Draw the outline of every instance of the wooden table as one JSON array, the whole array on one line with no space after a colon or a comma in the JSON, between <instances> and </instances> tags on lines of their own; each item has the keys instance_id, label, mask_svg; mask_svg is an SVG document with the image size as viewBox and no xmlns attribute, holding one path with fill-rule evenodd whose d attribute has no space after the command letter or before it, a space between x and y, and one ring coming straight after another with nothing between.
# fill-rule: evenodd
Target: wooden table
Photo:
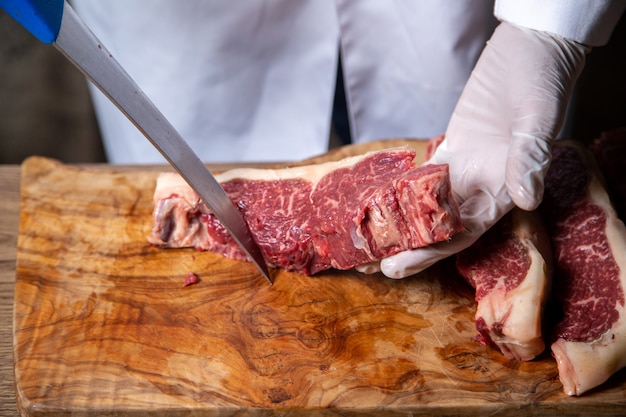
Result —
<instances>
[{"instance_id":1,"label":"wooden table","mask_svg":"<svg viewBox=\"0 0 626 417\"><path fill-rule=\"evenodd\" d=\"M18 416L14 385L13 344L13 312L17 249L17 241L19 225L20 183L21 167L17 165L0 165L0 416ZM124 167L128 169L141 169L164 170L163 166L144 166L140 167ZM224 170L232 167L232 164L213 164L212 168L218 170ZM252 164L252 166L260 166L268 164ZM311 162L315 162L315 158L311 158ZM339 156L342 151L338 151Z\"/></svg>"},{"instance_id":2,"label":"wooden table","mask_svg":"<svg viewBox=\"0 0 626 417\"><path fill-rule=\"evenodd\" d=\"M21 167L16 165L0 166L0 416L18 416L14 386L13 341L13 317L17 246L20 206L20 181ZM526 411L530 414L556 414L568 409L569 414L584 415L621 415L624 406L623 391L625 373L621 372L619 376L597 394L574 399L575 403L570 403L571 399L563 398L558 382L553 378L546 382L552 387L544 403L526 403L525 406L534 406ZM508 408L497 415L519 415L525 410ZM163 167L143 167L126 168L129 169L163 169ZM227 169L228 165L210 167L216 170ZM109 167L103 165L95 167Z\"/></svg>"},{"instance_id":3,"label":"wooden table","mask_svg":"<svg viewBox=\"0 0 626 417\"><path fill-rule=\"evenodd\" d=\"M17 251L17 243L19 211L19 189L20 167L16 165L0 166L0 416L18 416L13 383L14 383L12 349L12 322L13 300L15 277L15 266Z\"/></svg>"},{"instance_id":4,"label":"wooden table","mask_svg":"<svg viewBox=\"0 0 626 417\"><path fill-rule=\"evenodd\" d=\"M17 240L19 225L20 179L21 166L17 165L0 165L0 416L18 416L14 386L13 351L13 309L17 248ZM140 169L163 169L163 167L143 167ZM227 164L222 168L228 168Z\"/></svg>"}]
</instances>

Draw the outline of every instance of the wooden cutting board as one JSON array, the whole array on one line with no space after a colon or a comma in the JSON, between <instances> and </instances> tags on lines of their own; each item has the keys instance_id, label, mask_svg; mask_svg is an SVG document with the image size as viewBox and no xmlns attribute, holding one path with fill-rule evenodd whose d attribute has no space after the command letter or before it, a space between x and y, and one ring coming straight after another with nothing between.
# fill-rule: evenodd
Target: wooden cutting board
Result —
<instances>
[{"instance_id":1,"label":"wooden cutting board","mask_svg":"<svg viewBox=\"0 0 626 417\"><path fill-rule=\"evenodd\" d=\"M599 389L577 399L564 396L554 361L548 353L529 364L506 360L497 352L475 342L473 290L444 262L419 275L402 280L391 280L379 275L332 271L312 277L277 270L273 287L268 285L252 265L193 250L161 250L145 243L151 227L152 194L157 172L146 168L131 170L122 167L90 168L64 165L44 158L31 158L22 165L21 211L15 296L14 349L16 394L21 413L26 416L167 415L255 416L262 415L516 415L567 413L605 415L620 414L626 404L626 376L622 371ZM347 147L312 160L319 162L401 143L397 141ZM202 281L185 288L182 284L188 271L196 273ZM423 141L409 143L423 152Z\"/></svg>"}]
</instances>

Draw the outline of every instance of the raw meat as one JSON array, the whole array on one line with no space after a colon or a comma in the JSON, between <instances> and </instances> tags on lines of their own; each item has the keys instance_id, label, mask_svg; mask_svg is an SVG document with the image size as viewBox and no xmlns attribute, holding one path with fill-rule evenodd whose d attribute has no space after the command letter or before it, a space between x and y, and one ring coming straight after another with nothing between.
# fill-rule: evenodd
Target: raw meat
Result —
<instances>
[{"instance_id":1,"label":"raw meat","mask_svg":"<svg viewBox=\"0 0 626 417\"><path fill-rule=\"evenodd\" d=\"M533 359L545 350L545 343L542 331L542 319L552 276L552 260L549 239L541 217L537 212L528 212L517 209L513 209L469 248L456 255L457 270L476 289L475 296L477 307L475 322L479 335L476 339L483 343L488 343L499 349L507 359L513 359L525 361ZM440 135L429 140L425 157L429 159L444 139L444 135Z\"/></svg>"},{"instance_id":2,"label":"raw meat","mask_svg":"<svg viewBox=\"0 0 626 417\"><path fill-rule=\"evenodd\" d=\"M217 179L243 214L269 266L311 274L330 268L349 269L406 250L446 240L462 229L458 205L452 196L447 165L429 165L418 167L414 166L415 151L404 147L370 153L336 162L275 170L261 169L237 169L220 174ZM160 247L188 247L220 253L230 258L244 260L245 256L213 215L178 175L170 173L159 176L154 197L153 229L149 242Z\"/></svg>"},{"instance_id":3,"label":"raw meat","mask_svg":"<svg viewBox=\"0 0 626 417\"><path fill-rule=\"evenodd\" d=\"M185 280L183 284L183 286L187 286L196 284L200 282L199 278L196 274L192 272L188 272L185 278Z\"/></svg>"},{"instance_id":4,"label":"raw meat","mask_svg":"<svg viewBox=\"0 0 626 417\"><path fill-rule=\"evenodd\" d=\"M593 167L590 154L579 146L566 142L558 142L553 151L553 161L546 177L546 189L541 209L552 239L555 263L555 291L561 303L563 314L555 329L555 341L550 348L558 364L559 376L567 395L579 395L603 383L613 374L626 365L626 325L624 291L626 284L626 228L616 215L608 196Z\"/></svg>"},{"instance_id":5,"label":"raw meat","mask_svg":"<svg viewBox=\"0 0 626 417\"><path fill-rule=\"evenodd\" d=\"M477 329L480 335L477 339L484 343L490 343L499 349L507 359L529 361L544 351L545 344L542 332L542 322L544 309L549 291L552 273L551 250L548 237L539 213L513 209L469 248L457 254L456 262L458 271L476 290L477 311L475 317Z\"/></svg>"},{"instance_id":6,"label":"raw meat","mask_svg":"<svg viewBox=\"0 0 626 417\"><path fill-rule=\"evenodd\" d=\"M431 158L440 144L444 141L445 137L445 134L441 134L432 138L428 141L427 146L425 152L425 160L427 160Z\"/></svg>"}]
</instances>

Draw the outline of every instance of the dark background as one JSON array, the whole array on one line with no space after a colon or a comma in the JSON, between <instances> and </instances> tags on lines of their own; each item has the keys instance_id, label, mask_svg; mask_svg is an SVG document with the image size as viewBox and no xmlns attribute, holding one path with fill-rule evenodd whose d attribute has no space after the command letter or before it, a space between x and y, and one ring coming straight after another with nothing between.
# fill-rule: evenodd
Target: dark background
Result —
<instances>
[{"instance_id":1,"label":"dark background","mask_svg":"<svg viewBox=\"0 0 626 417\"><path fill-rule=\"evenodd\" d=\"M99 162L105 160L100 137L89 95L85 78L53 47L40 42L2 11L0 11L0 164L20 163L27 157L33 155L49 156L67 162Z\"/></svg>"},{"instance_id":2,"label":"dark background","mask_svg":"<svg viewBox=\"0 0 626 417\"><path fill-rule=\"evenodd\" d=\"M40 155L55 158L67 163L84 162L102 162L106 161L86 82L83 76L51 46L42 44L0 10L0 164L20 164L27 156ZM601 131L626 125L626 19L622 18L609 44L603 47L594 49L588 56L587 64L575 90L575 103L570 107L568 128L564 135L588 142L598 136ZM336 120L339 134L346 127ZM337 143L337 135L331 135L331 144Z\"/></svg>"}]
</instances>

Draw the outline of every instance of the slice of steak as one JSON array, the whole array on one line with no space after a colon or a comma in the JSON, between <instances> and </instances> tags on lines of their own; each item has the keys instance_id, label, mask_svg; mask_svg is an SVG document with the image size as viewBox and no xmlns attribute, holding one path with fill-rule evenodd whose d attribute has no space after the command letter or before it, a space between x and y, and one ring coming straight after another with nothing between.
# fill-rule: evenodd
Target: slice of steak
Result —
<instances>
[{"instance_id":1,"label":"slice of steak","mask_svg":"<svg viewBox=\"0 0 626 417\"><path fill-rule=\"evenodd\" d=\"M544 351L545 343L542 331L542 321L552 276L552 263L550 243L541 217L537 211L529 212L514 208L469 248L457 254L456 261L458 271L475 289L475 298L477 302L477 310L475 315L476 327L479 333L477 341L497 347L507 359L513 359L525 361L531 360Z\"/></svg>"},{"instance_id":2,"label":"slice of steak","mask_svg":"<svg viewBox=\"0 0 626 417\"><path fill-rule=\"evenodd\" d=\"M545 343L542 331L542 319L552 276L552 260L550 244L542 219L538 212L526 212L515 208L503 218L471 246L456 255L456 269L475 289L475 298L477 302L475 321L479 334L476 339L482 343L492 345L501 351L507 359L529 361L544 351ZM430 139L426 151L425 158L429 159L444 140L444 134Z\"/></svg>"},{"instance_id":3,"label":"slice of steak","mask_svg":"<svg viewBox=\"0 0 626 417\"><path fill-rule=\"evenodd\" d=\"M600 181L590 153L579 145L571 142L558 141L553 150L553 160L546 177L544 199L541 209L552 239L555 263L555 293L561 304L563 316L555 327L555 341L550 348L558 364L559 376L567 395L579 395L603 383L613 374L626 365L626 326L624 289L626 285L626 228L618 218L607 193Z\"/></svg>"},{"instance_id":4,"label":"slice of steak","mask_svg":"<svg viewBox=\"0 0 626 417\"><path fill-rule=\"evenodd\" d=\"M278 170L260 169L235 169L216 176L233 202L243 214L269 266L310 274L331 268L348 269L406 250L446 240L462 229L458 205L452 195L447 164L416 167L414 163L415 151L404 147L370 153L334 162ZM219 222L197 196L177 174L170 173L159 176L154 196L153 229L148 242L161 247L193 247L218 253L230 258L244 260L245 256Z\"/></svg>"}]
</instances>

